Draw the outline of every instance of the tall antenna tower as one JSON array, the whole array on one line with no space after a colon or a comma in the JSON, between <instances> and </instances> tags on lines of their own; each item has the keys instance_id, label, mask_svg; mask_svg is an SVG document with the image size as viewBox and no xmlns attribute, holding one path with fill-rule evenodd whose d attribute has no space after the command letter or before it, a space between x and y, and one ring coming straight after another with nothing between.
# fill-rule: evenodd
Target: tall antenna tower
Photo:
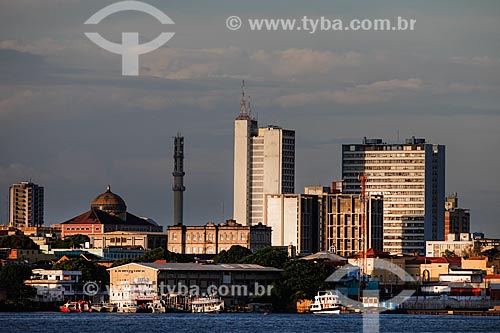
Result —
<instances>
[{"instance_id":1,"label":"tall antenna tower","mask_svg":"<svg viewBox=\"0 0 500 333\"><path fill-rule=\"evenodd\" d=\"M367 175L363 174L359 176L359 180L361 184L361 201L360 199L361 207L361 236L360 234L362 249L361 247L362 253L362 261L360 265L360 275L358 293L358 299L361 299L361 294L362 284L364 285L366 270L367 272L366 263L367 242L366 217L366 201L367 203L366 194L366 183L368 179Z\"/></svg>"},{"instance_id":2,"label":"tall antenna tower","mask_svg":"<svg viewBox=\"0 0 500 333\"><path fill-rule=\"evenodd\" d=\"M174 196L174 225L183 225L183 192L186 190L183 184L183 180L185 173L183 168L184 152L184 138L179 132L175 138L174 136L174 172L173 170L174 182L173 188Z\"/></svg>"}]
</instances>

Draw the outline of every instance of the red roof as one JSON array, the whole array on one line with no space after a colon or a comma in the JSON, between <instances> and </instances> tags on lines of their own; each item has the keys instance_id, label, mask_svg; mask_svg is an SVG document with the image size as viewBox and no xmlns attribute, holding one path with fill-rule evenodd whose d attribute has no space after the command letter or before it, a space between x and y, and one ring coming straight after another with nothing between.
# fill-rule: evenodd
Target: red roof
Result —
<instances>
[{"instance_id":1,"label":"red roof","mask_svg":"<svg viewBox=\"0 0 500 333\"><path fill-rule=\"evenodd\" d=\"M485 279L500 279L500 274L489 274L485 276Z\"/></svg>"},{"instance_id":2,"label":"red roof","mask_svg":"<svg viewBox=\"0 0 500 333\"><path fill-rule=\"evenodd\" d=\"M144 219L127 212L126 215L125 221L124 221L116 216L112 215L100 210L96 209L92 209L84 213L62 223L63 224L107 224L130 225L134 225L149 226L158 227L158 226Z\"/></svg>"},{"instance_id":3,"label":"red roof","mask_svg":"<svg viewBox=\"0 0 500 333\"><path fill-rule=\"evenodd\" d=\"M419 256L414 259L412 263L419 264L423 264L428 263L426 264L440 263L445 264L447 263L453 265L460 265L461 263L461 257L429 257Z\"/></svg>"},{"instance_id":4,"label":"red roof","mask_svg":"<svg viewBox=\"0 0 500 333\"><path fill-rule=\"evenodd\" d=\"M389 258L390 256L391 255L387 252L385 252L378 250L376 250L372 248L371 248L366 251L366 257L369 258ZM356 254L356 257L362 257L363 255L363 251L361 251Z\"/></svg>"}]
</instances>

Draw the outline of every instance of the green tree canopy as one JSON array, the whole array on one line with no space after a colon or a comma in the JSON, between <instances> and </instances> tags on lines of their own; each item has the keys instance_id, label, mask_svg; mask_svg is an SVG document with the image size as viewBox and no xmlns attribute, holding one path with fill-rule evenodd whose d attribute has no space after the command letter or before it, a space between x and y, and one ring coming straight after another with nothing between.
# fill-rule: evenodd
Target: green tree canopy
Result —
<instances>
[{"instance_id":1,"label":"green tree canopy","mask_svg":"<svg viewBox=\"0 0 500 333\"><path fill-rule=\"evenodd\" d=\"M135 259L134 262L153 262L157 260L165 260L169 262L193 262L193 256L188 255L184 255L171 252L162 247L158 247L147 252L142 256Z\"/></svg>"},{"instance_id":2,"label":"green tree canopy","mask_svg":"<svg viewBox=\"0 0 500 333\"><path fill-rule=\"evenodd\" d=\"M268 267L282 268L289 260L287 253L281 250L275 248L269 247L264 248L260 249L254 253L245 257L241 259L240 263L251 264L256 264Z\"/></svg>"},{"instance_id":3,"label":"green tree canopy","mask_svg":"<svg viewBox=\"0 0 500 333\"><path fill-rule=\"evenodd\" d=\"M68 248L81 248L81 245L84 244L90 240L88 236L80 234L76 234L76 235L65 237L65 239L63 240L58 240L52 243L51 247L55 249Z\"/></svg>"},{"instance_id":4,"label":"green tree canopy","mask_svg":"<svg viewBox=\"0 0 500 333\"><path fill-rule=\"evenodd\" d=\"M34 243L32 239L26 236L22 235L9 235L11 236L6 236L0 237L0 248L28 249L37 250L38 251L39 247L38 245Z\"/></svg>"},{"instance_id":5,"label":"green tree canopy","mask_svg":"<svg viewBox=\"0 0 500 333\"><path fill-rule=\"evenodd\" d=\"M457 257L456 253L453 251L451 251L447 249L442 253L443 257Z\"/></svg>"},{"instance_id":6,"label":"green tree canopy","mask_svg":"<svg viewBox=\"0 0 500 333\"><path fill-rule=\"evenodd\" d=\"M109 276L107 272L105 267L101 266L96 263L88 261L86 259L79 257L81 258L74 258L57 263L53 265L52 269L57 270L62 270L81 271L83 281L100 281L104 283L109 281Z\"/></svg>"},{"instance_id":7,"label":"green tree canopy","mask_svg":"<svg viewBox=\"0 0 500 333\"><path fill-rule=\"evenodd\" d=\"M284 270L282 279L274 283L271 297L267 297L260 299L256 299L256 301L273 302L273 308L278 311L291 312L296 312L296 302L301 299L311 299L316 295L318 291L324 290L328 290L329 286L325 282L326 278L335 270L331 267L321 262L316 262L305 260L293 260L284 264L283 269Z\"/></svg>"},{"instance_id":8,"label":"green tree canopy","mask_svg":"<svg viewBox=\"0 0 500 333\"><path fill-rule=\"evenodd\" d=\"M30 297L36 295L36 290L32 287L24 285L24 280L30 279L32 273L31 268L25 265L10 264L3 266L0 272L0 288L5 288L7 292L8 299L13 300Z\"/></svg>"},{"instance_id":9,"label":"green tree canopy","mask_svg":"<svg viewBox=\"0 0 500 333\"><path fill-rule=\"evenodd\" d=\"M214 258L214 262L217 263L239 263L243 258L252 254L252 253L248 248L238 245L233 245L228 251L224 250L220 251Z\"/></svg>"}]
</instances>

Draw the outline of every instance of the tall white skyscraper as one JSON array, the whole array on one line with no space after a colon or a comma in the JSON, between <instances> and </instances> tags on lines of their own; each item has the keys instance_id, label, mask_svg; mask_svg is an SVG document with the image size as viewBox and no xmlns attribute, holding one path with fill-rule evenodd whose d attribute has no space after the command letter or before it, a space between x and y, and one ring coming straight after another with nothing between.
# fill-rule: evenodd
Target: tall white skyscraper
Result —
<instances>
[{"instance_id":1,"label":"tall white skyscraper","mask_svg":"<svg viewBox=\"0 0 500 333\"><path fill-rule=\"evenodd\" d=\"M264 194L281 194L294 193L295 169L295 131L283 129L277 126L270 126L259 128L257 122L251 115L250 103L247 104L243 90L240 113L235 120L234 145L234 201L233 214L236 221L244 225L254 225L264 222Z\"/></svg>"},{"instance_id":2,"label":"tall white skyscraper","mask_svg":"<svg viewBox=\"0 0 500 333\"><path fill-rule=\"evenodd\" d=\"M36 227L44 225L44 188L31 182L22 182L20 183L11 185L9 189L9 200L10 216L9 225L15 227Z\"/></svg>"},{"instance_id":3,"label":"tall white skyscraper","mask_svg":"<svg viewBox=\"0 0 500 333\"><path fill-rule=\"evenodd\" d=\"M426 143L424 139L418 139L413 137L404 143L391 144L383 143L381 139L364 139L362 144L344 144L342 148L342 171L346 193L360 193L361 189L359 176L363 174L367 176L366 189L367 194L382 194L384 202L384 250L393 253L424 253L425 241L432 240L444 240L445 161L445 146Z\"/></svg>"}]
</instances>

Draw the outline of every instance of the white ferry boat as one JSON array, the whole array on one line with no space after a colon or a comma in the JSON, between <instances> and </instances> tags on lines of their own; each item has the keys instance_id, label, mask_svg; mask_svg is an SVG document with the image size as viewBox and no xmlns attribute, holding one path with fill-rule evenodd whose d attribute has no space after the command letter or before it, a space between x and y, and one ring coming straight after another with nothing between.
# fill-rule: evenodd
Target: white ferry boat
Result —
<instances>
[{"instance_id":1,"label":"white ferry boat","mask_svg":"<svg viewBox=\"0 0 500 333\"><path fill-rule=\"evenodd\" d=\"M224 310L224 302L223 300L219 298L209 297L206 297L202 298L196 299L191 302L192 313L218 313Z\"/></svg>"},{"instance_id":2,"label":"white ferry boat","mask_svg":"<svg viewBox=\"0 0 500 333\"><path fill-rule=\"evenodd\" d=\"M310 312L316 314L340 314L340 306L339 297L331 291L319 291L315 297L313 302L310 308Z\"/></svg>"}]
</instances>

